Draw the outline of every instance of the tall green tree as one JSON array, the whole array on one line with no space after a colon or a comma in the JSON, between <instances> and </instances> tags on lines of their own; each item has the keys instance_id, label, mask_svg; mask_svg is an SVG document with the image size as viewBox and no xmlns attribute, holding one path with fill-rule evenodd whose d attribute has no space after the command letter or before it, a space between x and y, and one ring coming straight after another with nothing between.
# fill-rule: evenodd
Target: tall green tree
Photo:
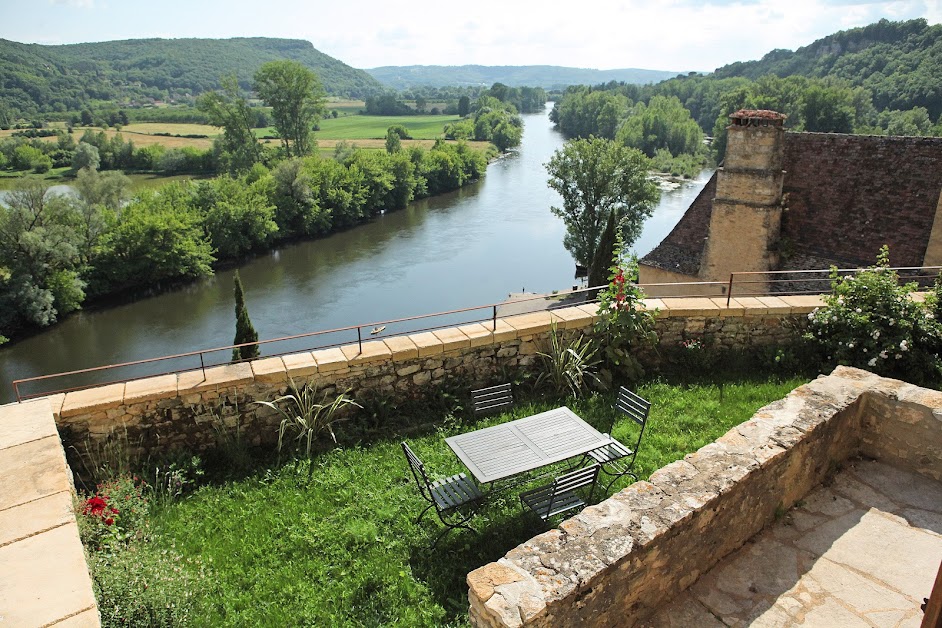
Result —
<instances>
[{"instance_id":1,"label":"tall green tree","mask_svg":"<svg viewBox=\"0 0 942 628\"><path fill-rule=\"evenodd\" d=\"M649 162L642 152L603 138L591 137L567 142L562 149L557 150L545 166L549 175L548 185L562 196L563 207L551 207L551 211L563 220L567 230L563 243L579 265L589 266L593 260L609 215L613 213L620 234L626 247L630 247L640 234L645 220L651 215L660 195L658 187L647 179Z\"/></svg>"},{"instance_id":2,"label":"tall green tree","mask_svg":"<svg viewBox=\"0 0 942 628\"><path fill-rule=\"evenodd\" d=\"M233 345L258 342L258 335L250 319L245 302L243 287L238 270L234 274L234 289L236 324L236 330ZM232 362L252 359L259 356L259 348L256 343L241 347L234 347L232 351Z\"/></svg>"},{"instance_id":3,"label":"tall green tree","mask_svg":"<svg viewBox=\"0 0 942 628\"><path fill-rule=\"evenodd\" d=\"M287 156L303 157L311 152L315 145L311 132L323 113L324 91L316 74L305 66L295 61L285 60L278 60L263 64L254 75L254 89L261 99L272 108L272 116Z\"/></svg>"},{"instance_id":4,"label":"tall green tree","mask_svg":"<svg viewBox=\"0 0 942 628\"><path fill-rule=\"evenodd\" d=\"M261 160L262 149L253 131L253 126L257 119L257 114L252 111L242 94L236 76L225 76L220 79L222 90L203 93L197 100L197 107L209 116L210 123L224 129L221 141L223 151L226 156L230 172L236 172L248 169Z\"/></svg>"},{"instance_id":5,"label":"tall green tree","mask_svg":"<svg viewBox=\"0 0 942 628\"><path fill-rule=\"evenodd\" d=\"M607 282L610 268L615 258L615 251L617 235L615 212L610 212L603 232L600 239L599 244L588 270L588 283L589 287L602 285Z\"/></svg>"},{"instance_id":6,"label":"tall green tree","mask_svg":"<svg viewBox=\"0 0 942 628\"><path fill-rule=\"evenodd\" d=\"M85 297L85 284L80 275L79 235L76 228L79 218L74 207L66 197L49 193L49 185L35 179L20 179L7 194L4 204L0 204L0 332L24 326L45 326L53 323L64 314L79 308Z\"/></svg>"}]
</instances>

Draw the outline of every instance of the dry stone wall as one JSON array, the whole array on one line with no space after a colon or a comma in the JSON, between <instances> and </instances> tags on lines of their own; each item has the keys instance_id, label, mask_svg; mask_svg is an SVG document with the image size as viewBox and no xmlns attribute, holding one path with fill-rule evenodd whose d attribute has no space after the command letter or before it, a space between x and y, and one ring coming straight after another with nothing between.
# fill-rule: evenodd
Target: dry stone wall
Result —
<instances>
[{"instance_id":1,"label":"dry stone wall","mask_svg":"<svg viewBox=\"0 0 942 628\"><path fill-rule=\"evenodd\" d=\"M312 380L324 393L349 390L354 398L375 394L394 402L417 398L456 377L470 385L494 384L501 374L534 367L554 325L559 329L590 334L596 319L595 304L561 308L439 330L364 342L362 346L349 345L119 383L50 397L64 444L82 447L86 442L126 435L130 446L151 455L177 448L199 450L216 445L220 430L238 428L244 441L256 445L275 440L279 418L275 411L252 402L273 399L287 391L289 378L297 382ZM786 342L794 336L795 322L823 303L817 296L732 299L686 298L646 300L646 306L657 311L656 324L662 347L674 347L690 337L707 337L716 348L739 349ZM651 364L663 356L653 350L643 358Z\"/></svg>"},{"instance_id":2,"label":"dry stone wall","mask_svg":"<svg viewBox=\"0 0 942 628\"><path fill-rule=\"evenodd\" d=\"M823 376L769 405L710 445L653 473L649 480L639 482L510 551L505 557L468 574L471 624L480 627L591 625L629 627L644 621L661 605L677 596L726 555L735 550L828 477L850 456L860 453L905 466L938 480L942 442L942 394L841 366L829 376Z\"/></svg>"}]
</instances>

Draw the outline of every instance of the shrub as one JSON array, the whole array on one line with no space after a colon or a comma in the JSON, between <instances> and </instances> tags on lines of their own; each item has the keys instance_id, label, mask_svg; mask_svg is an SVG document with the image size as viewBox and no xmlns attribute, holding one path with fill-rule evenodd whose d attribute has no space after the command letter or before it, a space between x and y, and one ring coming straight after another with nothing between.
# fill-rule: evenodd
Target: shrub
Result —
<instances>
[{"instance_id":1,"label":"shrub","mask_svg":"<svg viewBox=\"0 0 942 628\"><path fill-rule=\"evenodd\" d=\"M278 412L282 417L279 427L277 449L280 455L284 445L285 433L296 432L295 439L299 444L303 443L306 455L310 460L314 441L325 432L329 434L335 444L337 440L333 427L342 417L339 411L346 406L362 407L344 393L337 394L330 402L326 393L319 397L316 384L308 382L299 387L292 378L289 383L289 393L271 401L258 401L253 403L266 406Z\"/></svg>"},{"instance_id":2,"label":"shrub","mask_svg":"<svg viewBox=\"0 0 942 628\"><path fill-rule=\"evenodd\" d=\"M572 336L559 332L554 321L551 328L548 347L545 352L538 352L543 368L537 379L537 385L546 383L557 395L578 398L588 386L589 380L599 382L596 371L600 361L597 357L598 347L593 345L584 335Z\"/></svg>"},{"instance_id":3,"label":"shrub","mask_svg":"<svg viewBox=\"0 0 942 628\"><path fill-rule=\"evenodd\" d=\"M172 549L158 551L147 548L147 544L140 544L118 552L91 552L88 560L103 627L120 626L182 626L191 623L194 600L208 584L200 562L192 559L185 559Z\"/></svg>"},{"instance_id":4,"label":"shrub","mask_svg":"<svg viewBox=\"0 0 942 628\"><path fill-rule=\"evenodd\" d=\"M824 297L826 306L809 314L810 326L804 337L818 347L820 360L827 366L847 365L869 370L881 375L899 378L919 384L938 382L942 377L942 329L936 316L935 298L930 298L927 304L918 303L908 296L917 288L915 283L900 284L898 274L889 268L889 249L884 245L877 256L877 264L852 276L840 277L834 267L831 272L833 293Z\"/></svg>"},{"instance_id":5,"label":"shrub","mask_svg":"<svg viewBox=\"0 0 942 628\"><path fill-rule=\"evenodd\" d=\"M144 537L148 511L148 502L144 495L144 484L137 476L122 475L113 479L100 483L93 495L80 500L77 510L80 535L84 544L91 550L117 549L125 546L133 540Z\"/></svg>"},{"instance_id":6,"label":"shrub","mask_svg":"<svg viewBox=\"0 0 942 628\"><path fill-rule=\"evenodd\" d=\"M599 318L595 326L598 341L602 343L603 367L600 373L606 384L611 384L616 377L634 381L643 376L643 368L636 354L638 350L653 346L658 339L654 331L654 313L646 309L643 300L643 291L629 279L637 276L637 260L625 260L623 243L619 237L615 250L615 258L608 284L599 294Z\"/></svg>"}]
</instances>

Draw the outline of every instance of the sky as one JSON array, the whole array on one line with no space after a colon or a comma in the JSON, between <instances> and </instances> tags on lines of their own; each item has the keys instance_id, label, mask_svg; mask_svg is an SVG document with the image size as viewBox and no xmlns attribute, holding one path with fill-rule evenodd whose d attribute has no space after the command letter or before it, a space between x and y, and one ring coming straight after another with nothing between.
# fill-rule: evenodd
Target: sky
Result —
<instances>
[{"instance_id":1,"label":"sky","mask_svg":"<svg viewBox=\"0 0 942 628\"><path fill-rule=\"evenodd\" d=\"M942 0L907 0L891 2L852 0L751 0L700 2L689 0L583 0L579 2L515 0L392 2L388 0L263 0L0 0L0 38L26 43L59 44L139 38L221 38L245 36L296 38L311 41L315 48L354 67L363 69L389 65L556 65L597 69L638 68L674 71L709 71L731 62L756 59L775 48L795 49L836 31L869 24L880 19L901 20L924 17L933 25L942 22Z\"/></svg>"}]
</instances>

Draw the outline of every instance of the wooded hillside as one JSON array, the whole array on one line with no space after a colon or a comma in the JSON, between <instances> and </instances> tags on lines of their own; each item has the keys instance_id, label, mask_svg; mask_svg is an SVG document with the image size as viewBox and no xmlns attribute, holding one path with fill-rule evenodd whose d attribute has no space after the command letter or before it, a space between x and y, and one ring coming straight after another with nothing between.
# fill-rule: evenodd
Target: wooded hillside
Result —
<instances>
[{"instance_id":1,"label":"wooded hillside","mask_svg":"<svg viewBox=\"0 0 942 628\"><path fill-rule=\"evenodd\" d=\"M329 94L362 98L382 90L382 85L365 72L351 67L317 50L308 41L270 38L235 38L231 39L144 39L51 46L19 43L0 39L0 107L12 115L27 116L42 112L75 111L99 101L122 103L183 99L219 87L220 75L236 74L243 89L249 90L253 73L265 62L278 59L295 60L315 71Z\"/></svg>"},{"instance_id":2,"label":"wooded hillside","mask_svg":"<svg viewBox=\"0 0 942 628\"><path fill-rule=\"evenodd\" d=\"M744 77L754 80L770 74L780 77L801 76L812 78L832 78L846 81L855 87L864 87L870 91L874 107L878 110L891 109L907 110L916 107L925 107L934 120L942 114L942 25L929 25L924 18L895 23L884 19L871 25L839 32L816 41L793 52L788 50L773 50L757 61L738 62L717 69L713 75L717 78Z\"/></svg>"}]
</instances>

